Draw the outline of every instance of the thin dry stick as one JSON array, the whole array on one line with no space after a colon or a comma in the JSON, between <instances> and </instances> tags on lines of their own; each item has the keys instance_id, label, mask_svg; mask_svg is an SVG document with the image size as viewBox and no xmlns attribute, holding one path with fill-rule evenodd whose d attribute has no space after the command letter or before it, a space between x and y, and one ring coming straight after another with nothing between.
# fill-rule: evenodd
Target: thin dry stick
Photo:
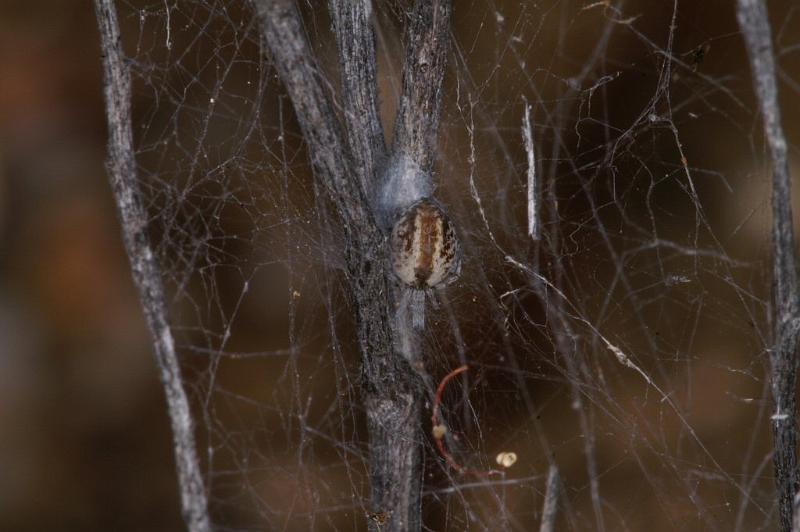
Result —
<instances>
[{"instance_id":1,"label":"thin dry stick","mask_svg":"<svg viewBox=\"0 0 800 532\"><path fill-rule=\"evenodd\" d=\"M794 515L794 521L792 521L792 532L800 532L800 492L794 493L794 505L792 511Z\"/></svg>"},{"instance_id":2,"label":"thin dry stick","mask_svg":"<svg viewBox=\"0 0 800 532\"><path fill-rule=\"evenodd\" d=\"M172 429L183 517L190 532L207 532L211 530L205 490L196 453L192 418L188 400L182 384L181 372L168 319L168 314L160 270L150 245L147 233L147 214L142 204L133 149L130 100L131 90L130 75L125 62L116 11L113 0L94 0L101 41L104 75L104 88L109 135L107 167L121 222L124 243L148 328L153 338L156 360L165 392Z\"/></svg>"},{"instance_id":3,"label":"thin dry stick","mask_svg":"<svg viewBox=\"0 0 800 532\"><path fill-rule=\"evenodd\" d=\"M545 495L545 499L542 512L542 518L540 526L540 532L553 532L555 529L555 524L558 502L559 479L558 468L552 463L549 469Z\"/></svg>"},{"instance_id":4,"label":"thin dry stick","mask_svg":"<svg viewBox=\"0 0 800 532\"><path fill-rule=\"evenodd\" d=\"M796 272L795 243L791 205L791 183L787 155L787 146L781 123L781 117L775 80L775 69L771 30L764 0L738 0L737 18L746 42L756 94L762 115L765 135L770 151L772 166L772 181L774 306L773 347L770 351L772 395L776 410L771 419L774 442L773 459L781 529L786 532L792 529L794 495L799 491L796 452L796 399L795 395L797 346L800 335L800 309Z\"/></svg>"},{"instance_id":5,"label":"thin dry stick","mask_svg":"<svg viewBox=\"0 0 800 532\"><path fill-rule=\"evenodd\" d=\"M539 239L539 204L537 194L536 171L536 164L532 131L530 120L530 105L525 100L525 109L522 129L527 158L528 169L527 170L527 203L528 225L528 232L531 239L535 241Z\"/></svg>"},{"instance_id":6,"label":"thin dry stick","mask_svg":"<svg viewBox=\"0 0 800 532\"><path fill-rule=\"evenodd\" d=\"M800 532L800 492L795 494L793 501L793 519L792 532Z\"/></svg>"}]
</instances>

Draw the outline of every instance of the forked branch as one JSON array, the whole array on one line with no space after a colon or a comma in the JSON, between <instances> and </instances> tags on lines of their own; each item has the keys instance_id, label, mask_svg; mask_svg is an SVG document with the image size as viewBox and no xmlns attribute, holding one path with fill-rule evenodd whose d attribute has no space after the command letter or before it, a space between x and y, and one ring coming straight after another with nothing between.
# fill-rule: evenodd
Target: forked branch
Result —
<instances>
[{"instance_id":1,"label":"forked branch","mask_svg":"<svg viewBox=\"0 0 800 532\"><path fill-rule=\"evenodd\" d=\"M294 0L254 0L262 31L275 66L291 99L317 177L335 204L338 212L343 218L345 230L349 229L356 235L360 233L356 228L367 231L374 227L368 203L359 181L353 179L354 166L329 95L324 86L321 72L314 58Z\"/></svg>"},{"instance_id":2,"label":"forked branch","mask_svg":"<svg viewBox=\"0 0 800 532\"><path fill-rule=\"evenodd\" d=\"M372 33L369 27L369 1L330 0L343 78L346 136L343 132L310 47L295 0L254 0L266 47L292 101L316 176L335 204L350 248L347 255L348 277L357 313L358 337L363 360L364 396L370 442L371 515L381 515L380 524L370 519L370 529L383 531L420 530L421 445L420 412L423 397L421 383L395 340L398 328L392 300L384 233L375 221L379 210L373 203L373 188L380 176L385 149L377 108L375 52ZM414 9L413 30L407 35L415 62L403 72L419 70L421 74L411 74L410 82L419 84L420 92L403 98L428 99L428 108L420 108L421 101L407 106L410 114L397 134L411 147L408 155L421 158L413 165L432 166L434 140L438 120L444 55L441 51L449 26L449 2L421 0ZM432 62L420 58L433 51Z\"/></svg>"}]
</instances>

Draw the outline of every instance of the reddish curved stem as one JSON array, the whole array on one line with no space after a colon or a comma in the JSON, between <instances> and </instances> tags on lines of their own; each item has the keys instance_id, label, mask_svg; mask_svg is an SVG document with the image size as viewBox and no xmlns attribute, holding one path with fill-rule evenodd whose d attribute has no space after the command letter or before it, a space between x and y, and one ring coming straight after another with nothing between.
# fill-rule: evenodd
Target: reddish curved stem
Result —
<instances>
[{"instance_id":1,"label":"reddish curved stem","mask_svg":"<svg viewBox=\"0 0 800 532\"><path fill-rule=\"evenodd\" d=\"M434 399L431 419L433 436L440 454L453 469L461 473L468 473L480 476L488 476L502 474L502 472L495 470L481 471L469 469L459 464L447 450L444 439L445 432L438 432L437 427L445 428L439 417L443 393L448 383L455 377L469 369L468 365L465 364L453 370L442 379L437 388Z\"/></svg>"}]
</instances>

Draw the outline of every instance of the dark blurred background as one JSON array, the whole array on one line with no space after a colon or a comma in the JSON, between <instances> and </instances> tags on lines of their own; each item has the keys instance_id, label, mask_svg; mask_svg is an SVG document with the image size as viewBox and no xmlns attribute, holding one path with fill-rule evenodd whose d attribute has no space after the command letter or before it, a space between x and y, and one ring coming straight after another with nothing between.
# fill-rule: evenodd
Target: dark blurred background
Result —
<instances>
[{"instance_id":1,"label":"dark blurred background","mask_svg":"<svg viewBox=\"0 0 800 532\"><path fill-rule=\"evenodd\" d=\"M169 531L182 529L165 404L121 242L119 228L103 166L106 135L98 39L91 2L8 0L0 6L0 531L64 530ZM674 100L695 116L680 123L681 139L691 168L697 168L708 216L732 257L755 265L732 281L752 298L768 298L768 184L763 165L763 150L744 50L734 16L733 1L680 2L674 49L706 79L693 84L674 78ZM529 54L530 79L519 66L526 60L490 43L511 43L521 3L498 0L494 2L455 2L454 36L477 83L484 112L492 114L499 129L478 135L479 154L497 147L495 133L514 138L511 155L523 176L525 159L519 139L520 109L520 93L535 102L534 86L544 101L536 109L543 148L553 141L548 131L566 81L580 70L606 20L600 8L583 17L581 4L552 2L527 13L518 51ZM642 316L679 336L692 335L691 380L661 387L689 395L687 417L732 476L745 455L757 457L748 473L764 492L756 499L768 501L771 464L758 462L769 454L761 346L764 316L746 316L719 279L706 281L701 291L708 299L694 325L669 326L681 314ZM681 530L730 529L737 520L738 495L706 493L709 515L650 521L651 515L689 515L702 505L693 496L670 498L670 488L659 486L660 497L643 494L638 474L647 467L616 448L600 446L605 495L617 509L633 505L625 530ZM605 69L622 72L600 104L619 125L630 121L653 95L658 59L641 41L627 35L612 41ZM800 9L790 0L768 2L778 45L784 123L795 162L800 129ZM469 146L464 130L459 64L448 72L442 145L447 157L440 165L442 175L466 175ZM535 398L552 409L542 422L556 445L563 445L564 474L582 470L580 448L558 418L569 415L569 392L555 379ZM284 302L268 308L248 301L238 318L239 347L284 346L269 327L285 327ZM640 32L664 45L672 3L641 0L626 2L624 12ZM612 381L610 393L622 410L644 411L647 391L635 374L630 380ZM443 186L443 197L453 205L454 217L478 237L481 223L465 221L473 208L462 185ZM239 383L242 395L259 388L259 397L278 395L247 365L219 376L227 384ZM503 194L523 189L503 181L495 203L486 207L494 220L524 215L524 203L505 204ZM694 211L668 198L660 204L676 218L662 229L668 236L692 231L684 219ZM602 293L609 264L587 257L574 274L596 280L592 293ZM383 57L381 86L386 117L390 117L398 69ZM129 12L123 22L129 48L151 37ZM602 143L609 126L583 122L583 143ZM468 353L491 365L494 353L480 326L463 333L485 343L481 353ZM293 485L295 470L288 468L284 476L262 490L277 497ZM492 190L492 163L478 157L479 186ZM768 529L774 524L774 509L740 518ZM714 84L716 79L742 103L701 90ZM589 512L584 490L577 489L572 510ZM306 5L311 27L326 27L327 19ZM485 22L501 12L505 20L502 34ZM138 118L149 116L145 89L141 90ZM459 528L434 514L430 526ZM683 430L671 417L661 427L664 432ZM399 39L386 24L386 47ZM483 87L479 82L497 68L500 73ZM492 395L484 390L480 399L488 411ZM334 395L332 377L319 389ZM576 131L575 122L564 124L566 137ZM655 143L648 151L650 158L662 157ZM304 331L310 349L317 331ZM625 326L611 323L605 330L615 333ZM341 474L330 482L357 482ZM274 283L285 289L285 279L276 273ZM577 236L573 246L594 245ZM548 46L562 53L542 57ZM655 268L652 259L639 266L644 270ZM455 296L467 302L468 287ZM271 280L265 292L278 294ZM322 520L311 528L334 526ZM474 286L492 281L466 280ZM508 417L497 425L511 428ZM639 345L632 333L629 346Z\"/></svg>"},{"instance_id":2,"label":"dark blurred background","mask_svg":"<svg viewBox=\"0 0 800 532\"><path fill-rule=\"evenodd\" d=\"M0 237L0 479L0 529L11 531L60 530L181 530L168 422L149 344L121 242L120 231L104 170L106 128L103 109L100 56L92 2L8 1L0 7Z\"/></svg>"}]
</instances>

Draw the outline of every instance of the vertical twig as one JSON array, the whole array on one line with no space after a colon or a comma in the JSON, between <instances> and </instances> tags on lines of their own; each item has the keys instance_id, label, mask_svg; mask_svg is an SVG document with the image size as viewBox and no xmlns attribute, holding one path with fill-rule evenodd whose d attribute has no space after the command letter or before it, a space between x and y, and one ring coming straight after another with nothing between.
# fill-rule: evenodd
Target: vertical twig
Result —
<instances>
[{"instance_id":1,"label":"vertical twig","mask_svg":"<svg viewBox=\"0 0 800 532\"><path fill-rule=\"evenodd\" d=\"M555 464L551 464L549 469L546 487L545 498L542 513L542 517L539 532L553 532L555 529L555 525L558 503L559 477L558 470Z\"/></svg>"},{"instance_id":2,"label":"vertical twig","mask_svg":"<svg viewBox=\"0 0 800 532\"><path fill-rule=\"evenodd\" d=\"M344 121L348 133L347 137L354 160L354 165L367 198L372 198L377 179L378 170L384 163L386 149L378 109L375 39L370 23L371 13L371 0L329 0L330 9L338 48L342 82L342 99L344 103Z\"/></svg>"},{"instance_id":3,"label":"vertical twig","mask_svg":"<svg viewBox=\"0 0 800 532\"><path fill-rule=\"evenodd\" d=\"M800 532L800 492L796 492L794 496L793 503L793 515L792 532Z\"/></svg>"},{"instance_id":4,"label":"vertical twig","mask_svg":"<svg viewBox=\"0 0 800 532\"><path fill-rule=\"evenodd\" d=\"M168 314L160 270L150 245L147 233L147 214L143 206L138 181L133 147L130 104L131 90L130 75L125 63L116 11L113 0L94 0L101 42L106 110L109 133L107 167L121 222L124 243L149 330L153 338L156 360L165 392L172 429L183 517L190 532L207 532L211 530L205 491L196 453L192 418L188 400L182 383L181 372L168 319Z\"/></svg>"},{"instance_id":5,"label":"vertical twig","mask_svg":"<svg viewBox=\"0 0 800 532\"><path fill-rule=\"evenodd\" d=\"M527 170L527 204L528 226L528 232L531 239L535 241L539 239L539 205L537 193L536 172L536 164L532 131L530 120L530 104L525 100L525 109L522 129L527 158L528 169Z\"/></svg>"},{"instance_id":6,"label":"vertical twig","mask_svg":"<svg viewBox=\"0 0 800 532\"><path fill-rule=\"evenodd\" d=\"M441 115L442 89L448 51L451 10L451 0L417 0L406 22L404 37L406 48L402 78L402 86L396 121L391 157L379 198L382 223L391 222L397 213L420 199L432 195L433 189L432 171L436 157L436 139Z\"/></svg>"},{"instance_id":7,"label":"vertical twig","mask_svg":"<svg viewBox=\"0 0 800 532\"><path fill-rule=\"evenodd\" d=\"M417 201L433 194L432 172L436 156L436 141L441 112L443 84L446 67L452 6L450 0L417 0L406 22L404 40L406 48L403 69L401 93L398 108L391 156L378 199L381 223L391 222L397 214ZM400 304L395 315L395 326L399 349L409 361L420 358L419 330L424 327L425 298L405 289L394 289L394 297Z\"/></svg>"},{"instance_id":8,"label":"vertical twig","mask_svg":"<svg viewBox=\"0 0 800 532\"><path fill-rule=\"evenodd\" d=\"M786 532L792 529L793 500L798 488L796 449L796 403L795 392L798 338L800 327L796 270L795 243L791 205L791 186L785 137L782 129L776 82L771 30L764 0L737 0L737 18L747 46L755 89L762 116L765 135L770 151L772 165L773 263L774 314L773 346L770 351L772 395L776 410L771 419L774 442L773 462L775 473L781 529Z\"/></svg>"},{"instance_id":9,"label":"vertical twig","mask_svg":"<svg viewBox=\"0 0 800 532\"><path fill-rule=\"evenodd\" d=\"M401 154L413 160L424 173L431 173L435 159L436 136L441 113L442 83L446 66L450 26L451 0L418 0L409 16L405 31L406 54L403 71L402 90L395 127L393 151L395 155Z\"/></svg>"}]
</instances>

